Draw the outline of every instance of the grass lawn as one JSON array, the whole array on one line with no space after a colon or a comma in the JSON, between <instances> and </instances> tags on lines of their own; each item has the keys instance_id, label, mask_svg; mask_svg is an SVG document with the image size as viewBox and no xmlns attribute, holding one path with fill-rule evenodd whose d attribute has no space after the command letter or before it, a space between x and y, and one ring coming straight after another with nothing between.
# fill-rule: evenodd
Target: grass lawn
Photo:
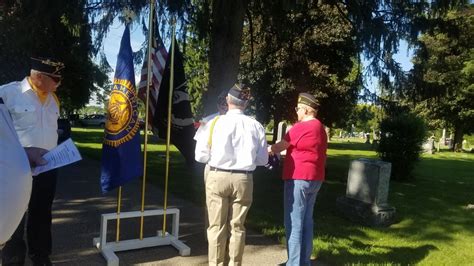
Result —
<instances>
[{"instance_id":1,"label":"grass lawn","mask_svg":"<svg viewBox=\"0 0 474 266\"><path fill-rule=\"evenodd\" d=\"M425 155L415 169L416 180L412 182L391 182L390 187L389 203L397 208L397 223L387 228L372 228L352 223L340 217L336 211L336 198L345 194L347 173L350 160L362 157L369 158L376 158L376 154L369 146L354 140L350 142L334 140L330 145L328 152L327 179L318 196L315 211L316 222L313 254L330 265L351 264L413 264L436 265L472 265L474 261L474 210L465 208L469 204L474 204L474 154L442 152L431 155ZM277 171L258 169L254 177L254 202L248 217L248 226L260 230L270 236L284 240L282 197L282 182ZM169 192L200 204L204 204L204 190L202 182L202 166L190 169L185 166L184 160L173 146L171 154L171 176L169 182ZM73 138L83 155L99 160L101 155L102 129L73 128ZM164 146L162 141L148 146L149 182L162 186L164 182Z\"/></svg>"}]
</instances>

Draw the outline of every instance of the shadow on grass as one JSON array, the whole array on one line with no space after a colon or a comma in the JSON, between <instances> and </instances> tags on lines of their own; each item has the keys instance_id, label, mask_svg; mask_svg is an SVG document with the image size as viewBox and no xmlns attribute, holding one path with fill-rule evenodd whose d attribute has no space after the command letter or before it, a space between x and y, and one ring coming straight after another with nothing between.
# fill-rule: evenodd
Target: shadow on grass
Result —
<instances>
[{"instance_id":1,"label":"shadow on grass","mask_svg":"<svg viewBox=\"0 0 474 266\"><path fill-rule=\"evenodd\" d=\"M361 264L365 265L382 264L389 264L393 263L399 265L411 265L416 264L423 260L432 250L438 250L434 245L428 244L415 247L411 247L407 246L399 247L366 244L360 241L354 240L349 240L349 244L351 245L353 250L358 250L369 251L365 254L361 254L356 252L349 252L343 249L338 251L334 250L331 251L327 250L322 251L318 254L318 258L320 258L324 261L331 261L331 257L339 256L338 264ZM400 256L400 254L409 254L409 256Z\"/></svg>"}]
</instances>

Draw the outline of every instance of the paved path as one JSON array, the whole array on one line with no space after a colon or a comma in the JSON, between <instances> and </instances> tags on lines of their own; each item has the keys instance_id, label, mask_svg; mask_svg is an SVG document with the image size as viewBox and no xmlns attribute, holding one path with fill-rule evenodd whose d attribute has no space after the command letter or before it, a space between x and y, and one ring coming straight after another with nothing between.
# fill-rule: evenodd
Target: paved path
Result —
<instances>
[{"instance_id":1,"label":"paved path","mask_svg":"<svg viewBox=\"0 0 474 266\"><path fill-rule=\"evenodd\" d=\"M56 198L53 208L53 253L52 260L55 265L105 265L105 261L100 254L92 244L92 239L98 236L100 225L100 214L105 213L112 213L116 211L116 192L103 196L100 191L99 182L100 163L89 159L85 159L80 162L60 169ZM180 239L191 248L191 257L180 257L177 250L170 246L157 247L117 253L120 260L120 265L198 265L207 264L207 244L204 233L204 211L202 207L170 195L167 206L179 208L181 213L180 234ZM283 246L275 241L251 231L247 234L247 244L245 248L244 259L244 265L276 265L286 260L286 252ZM123 188L123 211L139 210L141 197L141 182L137 181ZM121 219L121 234L123 239L139 238L139 219ZM163 201L163 194L161 190L149 184L146 191L146 209L158 209ZM162 227L162 218L145 218L144 237L153 235ZM110 223L109 239L115 239L115 223Z\"/></svg>"}]
</instances>

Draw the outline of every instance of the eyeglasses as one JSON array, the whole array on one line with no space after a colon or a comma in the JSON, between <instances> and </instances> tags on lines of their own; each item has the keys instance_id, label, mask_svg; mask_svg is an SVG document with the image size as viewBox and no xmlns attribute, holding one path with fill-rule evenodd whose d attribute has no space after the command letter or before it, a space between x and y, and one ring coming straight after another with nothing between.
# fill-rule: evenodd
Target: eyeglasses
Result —
<instances>
[{"instance_id":1,"label":"eyeglasses","mask_svg":"<svg viewBox=\"0 0 474 266\"><path fill-rule=\"evenodd\" d=\"M300 108L301 109L305 109L302 107L296 107L294 108L295 112L298 112Z\"/></svg>"},{"instance_id":2,"label":"eyeglasses","mask_svg":"<svg viewBox=\"0 0 474 266\"><path fill-rule=\"evenodd\" d=\"M55 83L60 83L62 80L63 79L62 76L53 76L45 74L45 76L47 76L52 79Z\"/></svg>"}]
</instances>

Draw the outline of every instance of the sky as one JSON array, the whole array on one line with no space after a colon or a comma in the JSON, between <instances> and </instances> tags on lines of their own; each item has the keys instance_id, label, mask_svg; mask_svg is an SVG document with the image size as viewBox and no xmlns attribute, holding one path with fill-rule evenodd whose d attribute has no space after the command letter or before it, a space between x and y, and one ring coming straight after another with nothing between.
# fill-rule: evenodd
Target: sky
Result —
<instances>
[{"instance_id":1,"label":"sky","mask_svg":"<svg viewBox=\"0 0 474 266\"><path fill-rule=\"evenodd\" d=\"M399 44L399 52L394 55L393 58L398 62L403 70L404 71L408 71L412 69L413 65L411 61L411 60L413 56L413 50L408 50L408 44L405 40L401 40ZM377 84L377 78L372 76L373 77L370 77L366 80L367 86L372 93L376 92ZM364 57L363 62L364 66L367 66L368 62Z\"/></svg>"},{"instance_id":2,"label":"sky","mask_svg":"<svg viewBox=\"0 0 474 266\"><path fill-rule=\"evenodd\" d=\"M401 66L405 72L406 71L411 70L413 66L412 62L410 61L413 56L413 52L412 50L408 51L408 43L405 41L401 41L400 43L399 52L394 56L395 60L401 64Z\"/></svg>"},{"instance_id":3,"label":"sky","mask_svg":"<svg viewBox=\"0 0 474 266\"><path fill-rule=\"evenodd\" d=\"M103 50L108 62L113 70L109 75L109 80L113 81L114 74L116 66L118 51L119 53L121 39L125 29L125 25L121 23L116 19L110 28L103 42ZM141 45L145 41L145 37L142 32L141 26L138 24L133 25L135 26L130 26L131 42L131 47L134 52L140 49ZM88 106L100 106L94 94L89 101ZM135 79L137 83L140 81L140 74L141 68L139 69L135 68ZM96 63L98 63L98 58L96 58Z\"/></svg>"},{"instance_id":4,"label":"sky","mask_svg":"<svg viewBox=\"0 0 474 266\"><path fill-rule=\"evenodd\" d=\"M115 70L118 52L119 52L120 44L121 40L125 27L124 25L115 20L108 33L106 38L104 40L103 44L104 52L111 67ZM131 41L131 47L134 52L140 49L142 44L145 40L145 37L142 32L141 25L136 24L130 27ZM140 80L136 80L137 83ZM112 75L113 78L113 72Z\"/></svg>"}]
</instances>

